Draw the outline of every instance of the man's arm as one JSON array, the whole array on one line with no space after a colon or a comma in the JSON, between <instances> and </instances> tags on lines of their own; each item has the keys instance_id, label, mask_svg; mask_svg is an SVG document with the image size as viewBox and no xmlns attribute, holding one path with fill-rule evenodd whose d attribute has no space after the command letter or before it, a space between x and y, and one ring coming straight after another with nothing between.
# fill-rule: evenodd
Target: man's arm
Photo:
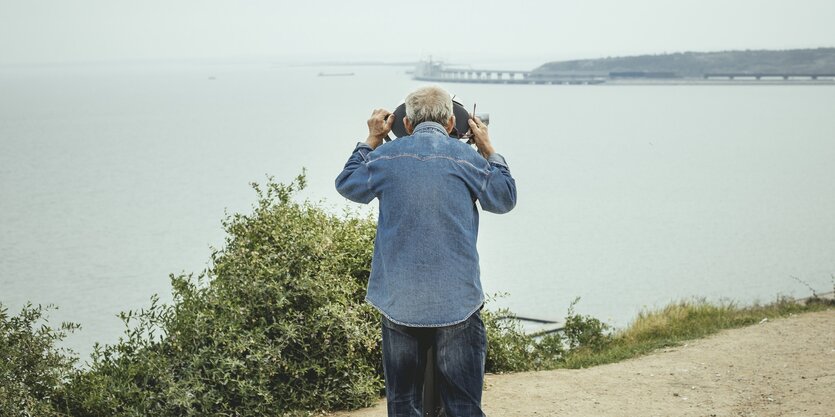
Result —
<instances>
[{"instance_id":1,"label":"man's arm","mask_svg":"<svg viewBox=\"0 0 835 417\"><path fill-rule=\"evenodd\" d=\"M335 180L336 189L341 195L350 200L359 203L368 204L375 196L374 192L368 187L369 174L367 164L368 159L367 154L372 151L371 147L364 143L358 143L354 151L346 163L342 171Z\"/></svg>"},{"instance_id":2,"label":"man's arm","mask_svg":"<svg viewBox=\"0 0 835 417\"><path fill-rule=\"evenodd\" d=\"M512 177L504 157L495 152L490 140L486 125L477 116L468 120L474 141L479 152L490 163L490 171L485 185L477 197L483 210L499 214L507 213L515 207L517 194L515 181Z\"/></svg>"},{"instance_id":3,"label":"man's arm","mask_svg":"<svg viewBox=\"0 0 835 417\"><path fill-rule=\"evenodd\" d=\"M368 185L369 173L367 164L368 160L368 154L381 144L390 131L394 120L393 114L383 109L375 109L368 121L369 135L365 143L358 143L354 151L335 181L337 191L343 196L354 202L366 204L373 200L375 194Z\"/></svg>"}]
</instances>

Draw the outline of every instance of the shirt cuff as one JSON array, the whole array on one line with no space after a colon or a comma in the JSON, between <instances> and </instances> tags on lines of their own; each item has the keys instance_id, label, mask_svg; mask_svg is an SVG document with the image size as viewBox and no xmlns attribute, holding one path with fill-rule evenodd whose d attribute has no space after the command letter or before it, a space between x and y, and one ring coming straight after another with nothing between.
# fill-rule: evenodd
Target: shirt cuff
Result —
<instances>
[{"instance_id":1,"label":"shirt cuff","mask_svg":"<svg viewBox=\"0 0 835 417\"><path fill-rule=\"evenodd\" d=\"M366 143L364 142L358 142L353 152L355 152L353 153L359 152L363 160L367 161L368 160L367 155L369 152L373 151L372 147Z\"/></svg>"},{"instance_id":2,"label":"shirt cuff","mask_svg":"<svg viewBox=\"0 0 835 417\"><path fill-rule=\"evenodd\" d=\"M487 160L490 163L501 165L505 167L509 167L505 159L501 154L495 152L489 156Z\"/></svg>"}]
</instances>

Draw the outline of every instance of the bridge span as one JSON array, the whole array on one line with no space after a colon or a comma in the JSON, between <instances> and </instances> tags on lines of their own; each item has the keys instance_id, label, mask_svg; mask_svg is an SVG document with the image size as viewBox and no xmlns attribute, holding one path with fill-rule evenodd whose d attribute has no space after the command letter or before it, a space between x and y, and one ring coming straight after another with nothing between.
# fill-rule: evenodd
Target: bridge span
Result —
<instances>
[{"instance_id":1,"label":"bridge span","mask_svg":"<svg viewBox=\"0 0 835 417\"><path fill-rule=\"evenodd\" d=\"M791 80L818 80L822 79L831 80L835 80L835 73L758 73L736 72L730 72L726 73L705 73L703 77L706 80L715 79L738 80L782 80L786 81Z\"/></svg>"},{"instance_id":2,"label":"bridge span","mask_svg":"<svg viewBox=\"0 0 835 417\"><path fill-rule=\"evenodd\" d=\"M542 76L531 71L517 70L458 68L447 68L440 62L430 60L418 63L414 73L414 79L425 81L471 83L502 84L597 84L605 82L605 78L586 75Z\"/></svg>"},{"instance_id":3,"label":"bridge span","mask_svg":"<svg viewBox=\"0 0 835 417\"><path fill-rule=\"evenodd\" d=\"M708 72L701 75L681 76L672 72L625 71L602 73L577 73L571 72L549 73L521 70L446 67L441 61L420 61L416 66L413 78L422 81L493 84L568 84L572 85L611 84L704 84L723 83L746 84L756 83L769 84L810 84L835 85L835 73L794 73L724 72Z\"/></svg>"}]
</instances>

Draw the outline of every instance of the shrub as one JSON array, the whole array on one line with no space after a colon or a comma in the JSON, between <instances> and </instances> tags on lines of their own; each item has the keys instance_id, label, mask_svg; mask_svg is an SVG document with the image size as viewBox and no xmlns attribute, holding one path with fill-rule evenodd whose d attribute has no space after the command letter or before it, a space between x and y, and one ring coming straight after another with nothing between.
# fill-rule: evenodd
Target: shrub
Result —
<instances>
[{"instance_id":1,"label":"shrub","mask_svg":"<svg viewBox=\"0 0 835 417\"><path fill-rule=\"evenodd\" d=\"M46 312L55 307L26 304L17 316L9 316L7 308L0 304L0 416L56 416L63 415L58 409L54 400L60 386L70 374L77 359L70 351L56 347L56 343L60 342L67 334L79 328L75 323L62 323L60 327L54 328L43 322L47 322Z\"/></svg>"},{"instance_id":2,"label":"shrub","mask_svg":"<svg viewBox=\"0 0 835 417\"><path fill-rule=\"evenodd\" d=\"M496 373L527 371L532 370L551 369L557 367L565 354L565 342L559 333L546 334L540 338L531 337L525 333L520 322L509 309L500 309L495 311L485 310L481 313L487 333L488 345L485 372Z\"/></svg>"},{"instance_id":3,"label":"shrub","mask_svg":"<svg viewBox=\"0 0 835 417\"><path fill-rule=\"evenodd\" d=\"M364 300L376 227L372 219L332 215L314 204L294 202L293 194L305 186L304 173L288 186L270 181L264 187L252 184L259 198L252 214L228 216L222 223L228 235L223 249L212 253L212 267L201 276L172 276L173 302L169 305L158 304L156 297L148 309L122 314L128 330L116 345L95 348L90 371L77 373L63 395L73 414L92 416L133 415L180 416L234 415L238 416L301 415L320 410L355 408L376 402L381 390L379 316Z\"/></svg>"},{"instance_id":4,"label":"shrub","mask_svg":"<svg viewBox=\"0 0 835 417\"><path fill-rule=\"evenodd\" d=\"M575 305L579 302L580 298L578 297L570 304L564 328L564 332L569 349L584 349L599 350L604 347L611 341L610 326L591 316L581 316L574 311Z\"/></svg>"}]
</instances>

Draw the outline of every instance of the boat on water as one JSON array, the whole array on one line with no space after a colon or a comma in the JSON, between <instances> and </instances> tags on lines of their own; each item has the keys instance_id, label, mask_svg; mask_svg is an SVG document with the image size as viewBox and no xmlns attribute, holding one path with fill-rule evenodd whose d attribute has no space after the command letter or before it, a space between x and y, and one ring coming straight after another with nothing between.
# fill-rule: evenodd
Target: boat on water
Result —
<instances>
[{"instance_id":1,"label":"boat on water","mask_svg":"<svg viewBox=\"0 0 835 417\"><path fill-rule=\"evenodd\" d=\"M332 73L321 72L317 75L320 77L333 76L353 76L356 74L352 72Z\"/></svg>"}]
</instances>

